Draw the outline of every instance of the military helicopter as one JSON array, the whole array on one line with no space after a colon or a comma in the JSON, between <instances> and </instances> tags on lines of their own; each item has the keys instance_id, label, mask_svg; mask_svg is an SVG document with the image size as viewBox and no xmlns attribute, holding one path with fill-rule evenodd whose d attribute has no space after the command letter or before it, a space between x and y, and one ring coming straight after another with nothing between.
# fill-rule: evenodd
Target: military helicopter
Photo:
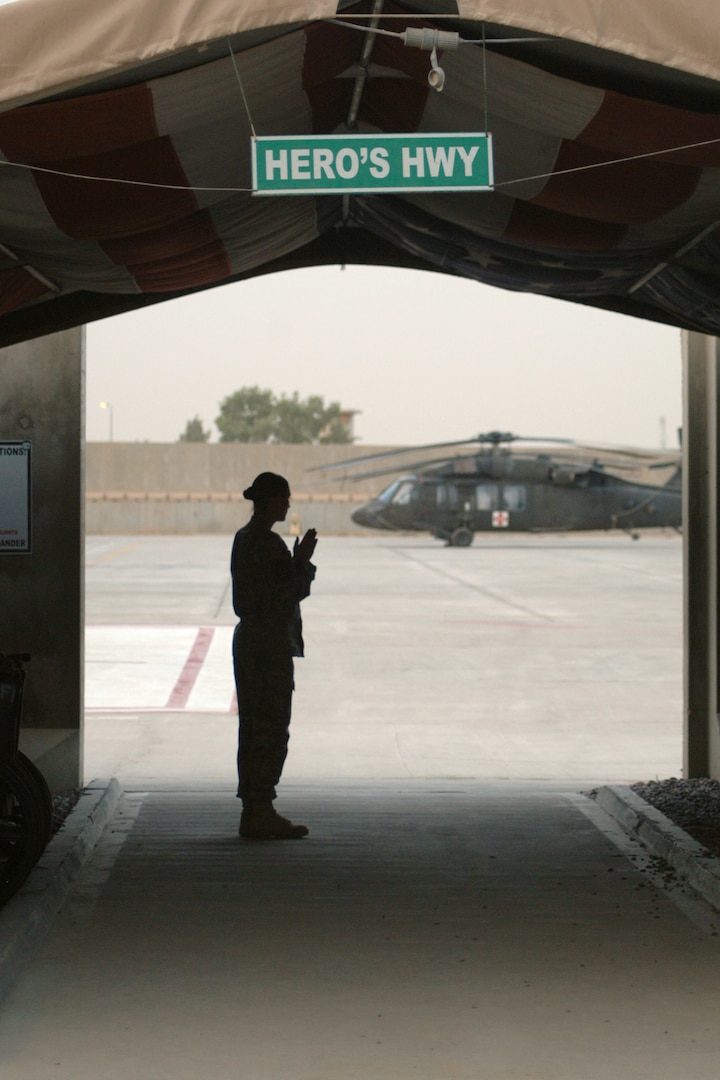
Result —
<instances>
[{"instance_id":1,"label":"military helicopter","mask_svg":"<svg viewBox=\"0 0 720 1080\"><path fill-rule=\"evenodd\" d=\"M347 460L324 469L350 469L411 453L446 450L442 457L423 458L404 466L398 464L347 474L345 479L356 480L395 473L392 483L351 515L356 524L375 529L426 532L452 546L468 547L477 532L544 532L621 529L636 540L639 528L668 527L680 530L682 511L680 454L663 461L658 451L588 447L571 440L518 436L498 430L468 439L390 451ZM644 480L652 469L672 470L662 485ZM544 443L537 451L509 449L515 443ZM636 478L631 480L615 473L632 470ZM476 447L470 453L460 453L460 448Z\"/></svg>"}]
</instances>

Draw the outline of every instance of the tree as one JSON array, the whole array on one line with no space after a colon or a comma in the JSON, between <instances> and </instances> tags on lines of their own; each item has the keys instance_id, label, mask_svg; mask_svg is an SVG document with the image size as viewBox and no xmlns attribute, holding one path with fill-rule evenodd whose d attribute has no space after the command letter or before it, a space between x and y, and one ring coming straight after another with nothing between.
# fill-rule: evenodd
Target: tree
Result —
<instances>
[{"instance_id":1,"label":"tree","mask_svg":"<svg viewBox=\"0 0 720 1080\"><path fill-rule=\"evenodd\" d=\"M196 415L192 420L188 420L186 426L185 430L179 437L179 441L199 443L207 443L212 431L204 429L201 419Z\"/></svg>"},{"instance_id":2,"label":"tree","mask_svg":"<svg viewBox=\"0 0 720 1080\"><path fill-rule=\"evenodd\" d=\"M302 401L296 391L289 397L282 395L277 399L270 390L262 390L256 386L240 389L220 402L220 414L216 420L221 441L259 442L266 443L271 442L296 444L347 443L352 442L352 436L340 418L341 409L338 403L325 404L322 397L314 394Z\"/></svg>"},{"instance_id":3,"label":"tree","mask_svg":"<svg viewBox=\"0 0 720 1080\"><path fill-rule=\"evenodd\" d=\"M272 441L275 404L274 396L270 390L262 390L256 386L240 389L220 402L220 413L215 422L220 434L220 442L233 442L262 443Z\"/></svg>"},{"instance_id":4,"label":"tree","mask_svg":"<svg viewBox=\"0 0 720 1080\"><path fill-rule=\"evenodd\" d=\"M340 418L340 405L336 402L326 406L322 397L313 395L304 400L300 399L296 391L290 398L282 396L276 403L276 418L275 437L278 442L289 443L348 443L352 441L352 437Z\"/></svg>"}]
</instances>

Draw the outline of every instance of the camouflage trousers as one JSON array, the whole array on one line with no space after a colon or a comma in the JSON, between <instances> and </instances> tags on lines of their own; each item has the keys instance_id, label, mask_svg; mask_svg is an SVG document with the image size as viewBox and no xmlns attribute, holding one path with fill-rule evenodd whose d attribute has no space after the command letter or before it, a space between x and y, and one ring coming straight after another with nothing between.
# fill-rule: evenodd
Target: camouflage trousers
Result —
<instances>
[{"instance_id":1,"label":"camouflage trousers","mask_svg":"<svg viewBox=\"0 0 720 1080\"><path fill-rule=\"evenodd\" d=\"M293 657L259 657L249 650L243 649L236 636L233 645L233 655L239 719L237 764L238 774L238 797L248 800L266 801L276 798L276 786L279 781L287 754L294 678Z\"/></svg>"}]
</instances>

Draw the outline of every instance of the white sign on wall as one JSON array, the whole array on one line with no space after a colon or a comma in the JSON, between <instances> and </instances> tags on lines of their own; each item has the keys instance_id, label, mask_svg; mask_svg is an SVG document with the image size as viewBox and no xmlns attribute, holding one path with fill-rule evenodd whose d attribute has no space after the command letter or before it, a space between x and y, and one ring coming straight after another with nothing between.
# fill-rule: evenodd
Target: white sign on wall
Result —
<instances>
[{"instance_id":1,"label":"white sign on wall","mask_svg":"<svg viewBox=\"0 0 720 1080\"><path fill-rule=\"evenodd\" d=\"M27 441L0 441L0 553L31 553L31 443Z\"/></svg>"}]
</instances>

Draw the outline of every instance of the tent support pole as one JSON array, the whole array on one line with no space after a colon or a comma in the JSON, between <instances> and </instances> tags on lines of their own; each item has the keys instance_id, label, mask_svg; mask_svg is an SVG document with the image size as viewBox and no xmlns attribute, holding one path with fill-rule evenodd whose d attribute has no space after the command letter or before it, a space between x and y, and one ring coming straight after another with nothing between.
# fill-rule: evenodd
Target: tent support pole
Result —
<instances>
[{"instance_id":1,"label":"tent support pole","mask_svg":"<svg viewBox=\"0 0 720 1080\"><path fill-rule=\"evenodd\" d=\"M718 568L718 516L719 498L718 441L720 405L720 343L718 339L693 332L683 332L683 478L684 622L684 774L687 778L709 776L720 779L720 736L718 726Z\"/></svg>"}]
</instances>

